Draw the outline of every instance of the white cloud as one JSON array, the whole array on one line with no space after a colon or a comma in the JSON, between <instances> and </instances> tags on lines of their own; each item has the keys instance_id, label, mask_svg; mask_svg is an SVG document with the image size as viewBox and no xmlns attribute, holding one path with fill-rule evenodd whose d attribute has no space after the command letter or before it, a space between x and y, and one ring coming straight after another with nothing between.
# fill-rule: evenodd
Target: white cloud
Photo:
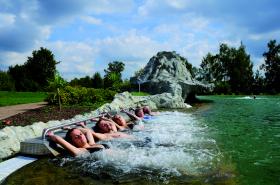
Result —
<instances>
[{"instance_id":1,"label":"white cloud","mask_svg":"<svg viewBox=\"0 0 280 185\"><path fill-rule=\"evenodd\" d=\"M186 8L188 4L190 4L191 1L189 0L165 0L166 4L173 8L178 9L178 10Z\"/></svg>"},{"instance_id":2,"label":"white cloud","mask_svg":"<svg viewBox=\"0 0 280 185\"><path fill-rule=\"evenodd\" d=\"M248 38L254 41L260 41L265 40L270 41L268 40L276 39L275 36L276 35L280 35L280 29L278 29L267 33L263 33L255 34L257 33L248 34Z\"/></svg>"},{"instance_id":3,"label":"white cloud","mask_svg":"<svg viewBox=\"0 0 280 185\"><path fill-rule=\"evenodd\" d=\"M97 54L98 50L94 48L94 47L87 43L79 42L69 42L57 41L55 42L50 42L45 44L49 50L50 49L53 52L57 61L61 61L61 62L57 67L58 71L60 72L62 76L68 80L72 79L75 77L83 77L87 75L93 76L91 75L96 72L96 61L95 61Z\"/></svg>"},{"instance_id":4,"label":"white cloud","mask_svg":"<svg viewBox=\"0 0 280 185\"><path fill-rule=\"evenodd\" d=\"M115 37L108 37L104 39L96 41L96 47L100 49L99 55L103 60L107 64L115 60L120 60L124 62L126 66L125 72L124 76L127 77L134 73L137 70L147 63L149 59L159 51L164 50L168 50L168 45L162 44L152 39L147 36L138 34L133 30L127 33L127 34ZM107 67L105 64L105 68Z\"/></svg>"},{"instance_id":5,"label":"white cloud","mask_svg":"<svg viewBox=\"0 0 280 185\"><path fill-rule=\"evenodd\" d=\"M96 14L103 14L122 13L126 13L132 11L132 10L134 6L134 1L132 0L113 0L115 1L107 0L94 0L87 6L88 11L92 12Z\"/></svg>"},{"instance_id":6,"label":"white cloud","mask_svg":"<svg viewBox=\"0 0 280 185\"><path fill-rule=\"evenodd\" d=\"M16 15L7 13L0 13L0 24L1 22L0 27L1 30L1 27L5 27L13 25L15 22Z\"/></svg>"},{"instance_id":7,"label":"white cloud","mask_svg":"<svg viewBox=\"0 0 280 185\"><path fill-rule=\"evenodd\" d=\"M3 69L4 70L8 70L6 69L10 66L13 66L17 64L23 64L26 60L28 55L29 57L30 53L28 52L23 53L13 52L0 52L0 64L4 64L7 68Z\"/></svg>"},{"instance_id":8,"label":"white cloud","mask_svg":"<svg viewBox=\"0 0 280 185\"><path fill-rule=\"evenodd\" d=\"M95 18L91 16L82 16L81 19L82 20L86 22L87 23L91 24L98 25L102 23L102 20L100 19Z\"/></svg>"}]
</instances>

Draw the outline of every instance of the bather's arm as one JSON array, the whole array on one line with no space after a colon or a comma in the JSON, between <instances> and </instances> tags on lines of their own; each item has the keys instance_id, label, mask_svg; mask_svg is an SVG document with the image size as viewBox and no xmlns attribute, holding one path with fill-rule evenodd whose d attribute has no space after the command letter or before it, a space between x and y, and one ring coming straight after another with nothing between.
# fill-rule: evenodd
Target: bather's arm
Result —
<instances>
[{"instance_id":1,"label":"bather's arm","mask_svg":"<svg viewBox=\"0 0 280 185\"><path fill-rule=\"evenodd\" d=\"M141 118L140 118L134 114L131 113L123 109L120 111L123 112L127 114L127 115L135 120L141 120Z\"/></svg>"},{"instance_id":2,"label":"bather's arm","mask_svg":"<svg viewBox=\"0 0 280 185\"><path fill-rule=\"evenodd\" d=\"M94 132L94 131L86 126L84 122L81 122L76 125L83 127L81 128L79 128L83 133L88 132L86 133L90 132L90 135L94 137L92 138L97 138L99 140L109 140L109 139L105 134L99 133Z\"/></svg>"},{"instance_id":3,"label":"bather's arm","mask_svg":"<svg viewBox=\"0 0 280 185\"><path fill-rule=\"evenodd\" d=\"M84 152L85 152L85 151L78 148L74 146L65 140L61 137L57 135L54 135L53 132L49 132L48 134L47 132L47 135L49 138L50 139L56 143L60 145L65 149L69 151L72 155L76 156Z\"/></svg>"}]
</instances>

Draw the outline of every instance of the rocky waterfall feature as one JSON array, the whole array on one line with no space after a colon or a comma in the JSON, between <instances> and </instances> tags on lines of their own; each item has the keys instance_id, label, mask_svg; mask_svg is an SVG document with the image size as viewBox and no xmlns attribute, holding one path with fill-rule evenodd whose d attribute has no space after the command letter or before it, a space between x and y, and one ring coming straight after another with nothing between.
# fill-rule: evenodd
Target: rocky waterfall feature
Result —
<instances>
[{"instance_id":1,"label":"rocky waterfall feature","mask_svg":"<svg viewBox=\"0 0 280 185\"><path fill-rule=\"evenodd\" d=\"M204 91L208 91L211 90L211 85L204 84L194 79L189 71L186 66L186 59L182 57L174 52L164 52L166 51L157 53L157 55L152 57L144 68L144 72L138 79L134 78L131 79L133 83L140 83L143 89L148 92L153 94L170 93L175 97L181 97L185 103L188 98L193 96L197 93Z\"/></svg>"}]
</instances>

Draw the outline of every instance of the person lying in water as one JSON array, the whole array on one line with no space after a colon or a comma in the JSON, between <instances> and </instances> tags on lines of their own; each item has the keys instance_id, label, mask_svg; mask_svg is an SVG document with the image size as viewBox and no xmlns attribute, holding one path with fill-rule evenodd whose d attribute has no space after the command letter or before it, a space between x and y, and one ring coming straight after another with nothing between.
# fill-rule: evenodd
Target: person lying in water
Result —
<instances>
[{"instance_id":1,"label":"person lying in water","mask_svg":"<svg viewBox=\"0 0 280 185\"><path fill-rule=\"evenodd\" d=\"M125 113L130 117L131 121L127 122L122 115L118 114L116 114L113 116L108 113L106 115L108 118L103 117L104 120L111 122L114 131L116 129L119 131L123 131L128 129L141 130L145 127L144 126L142 122L141 123L141 118L140 118L134 114L130 113L130 112L123 109L121 109L121 112ZM96 123L97 127L94 129L100 129L102 134L102 132L107 132L109 131L104 131L102 123ZM97 119L96 121L98 121Z\"/></svg>"},{"instance_id":2,"label":"person lying in water","mask_svg":"<svg viewBox=\"0 0 280 185\"><path fill-rule=\"evenodd\" d=\"M148 106L145 106L141 107L137 107L134 111L136 116L142 119L145 119L145 115L152 116L158 115L160 113L158 112L152 112L150 108Z\"/></svg>"},{"instance_id":3,"label":"person lying in water","mask_svg":"<svg viewBox=\"0 0 280 185\"><path fill-rule=\"evenodd\" d=\"M151 115L151 116L155 116L161 114L158 112L152 112L150 108L148 107L150 106L143 106L142 109L144 114Z\"/></svg>"},{"instance_id":4,"label":"person lying in water","mask_svg":"<svg viewBox=\"0 0 280 185\"><path fill-rule=\"evenodd\" d=\"M103 117L101 117L97 120L96 125L91 129L88 128L84 125L86 124L81 124L82 127L91 131L92 135L95 137L100 137L97 139L104 140L109 140L115 138L133 138L132 136L125 133L119 132L120 129L120 132L123 128L121 127L116 123L110 119ZM96 121L95 119L92 119L92 121Z\"/></svg>"},{"instance_id":5,"label":"person lying in water","mask_svg":"<svg viewBox=\"0 0 280 185\"><path fill-rule=\"evenodd\" d=\"M141 120L141 118L140 118L134 114L133 114L126 110L122 109L121 108L121 112L125 113L129 116L131 120L130 122L126 122L126 120L119 114L114 115L112 118L112 120L118 124L118 125L122 126L123 129L127 129L142 130L144 129L144 126Z\"/></svg>"},{"instance_id":6,"label":"person lying in water","mask_svg":"<svg viewBox=\"0 0 280 185\"><path fill-rule=\"evenodd\" d=\"M100 133L96 132L93 130L87 127L84 122L80 122L75 125L79 126L81 126L76 128L80 130L84 133L88 133L92 134L93 138L97 141L105 141L110 140L116 138L130 138L130 136L126 134L116 132L114 133ZM70 127L65 127L62 129L69 130L72 128Z\"/></svg>"},{"instance_id":7,"label":"person lying in water","mask_svg":"<svg viewBox=\"0 0 280 185\"><path fill-rule=\"evenodd\" d=\"M108 148L107 145L96 144L93 137L92 133L88 130L82 131L81 130L76 128L71 128L73 129L68 130L65 139L60 136L56 135L52 132L48 132L47 134L48 138L61 146L69 152L74 156L76 156L87 153L91 153L95 151L98 151L103 149Z\"/></svg>"}]
</instances>

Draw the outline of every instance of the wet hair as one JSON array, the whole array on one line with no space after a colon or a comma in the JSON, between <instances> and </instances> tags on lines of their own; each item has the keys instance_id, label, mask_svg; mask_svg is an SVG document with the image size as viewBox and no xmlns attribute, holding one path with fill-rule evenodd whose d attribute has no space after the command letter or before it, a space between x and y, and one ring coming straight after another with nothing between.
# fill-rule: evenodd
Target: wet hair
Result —
<instances>
[{"instance_id":1,"label":"wet hair","mask_svg":"<svg viewBox=\"0 0 280 185\"><path fill-rule=\"evenodd\" d=\"M71 129L67 131L65 138L65 140L71 144L73 144L73 139L72 141L71 133L77 128L71 128Z\"/></svg>"},{"instance_id":2,"label":"wet hair","mask_svg":"<svg viewBox=\"0 0 280 185\"><path fill-rule=\"evenodd\" d=\"M116 122L115 120L118 118L116 118L117 114L113 116L112 119L112 120Z\"/></svg>"},{"instance_id":3,"label":"wet hair","mask_svg":"<svg viewBox=\"0 0 280 185\"><path fill-rule=\"evenodd\" d=\"M125 119L119 114L117 114L113 116L112 119L112 120L118 124L119 124L118 121L122 120L120 119ZM119 116L119 118L116 117Z\"/></svg>"},{"instance_id":4,"label":"wet hair","mask_svg":"<svg viewBox=\"0 0 280 185\"><path fill-rule=\"evenodd\" d=\"M144 106L142 110L143 110L144 114L151 114L151 111L149 107L148 106Z\"/></svg>"},{"instance_id":5,"label":"wet hair","mask_svg":"<svg viewBox=\"0 0 280 185\"><path fill-rule=\"evenodd\" d=\"M98 133L102 133L99 125L101 121L101 119L100 119L96 122L95 126L92 127L93 131Z\"/></svg>"},{"instance_id":6,"label":"wet hair","mask_svg":"<svg viewBox=\"0 0 280 185\"><path fill-rule=\"evenodd\" d=\"M139 108L136 108L135 110L135 114L137 114L143 109Z\"/></svg>"}]
</instances>

